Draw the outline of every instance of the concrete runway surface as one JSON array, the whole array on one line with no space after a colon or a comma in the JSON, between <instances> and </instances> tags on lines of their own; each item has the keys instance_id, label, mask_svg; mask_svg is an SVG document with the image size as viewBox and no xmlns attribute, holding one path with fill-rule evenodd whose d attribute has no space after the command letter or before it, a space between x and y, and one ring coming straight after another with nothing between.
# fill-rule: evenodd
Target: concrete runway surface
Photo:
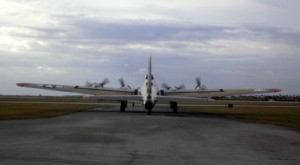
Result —
<instances>
[{"instance_id":1,"label":"concrete runway surface","mask_svg":"<svg viewBox=\"0 0 300 165\"><path fill-rule=\"evenodd\" d=\"M299 130L270 125L257 124L235 119L198 113L180 112L176 114L171 113L169 109L164 106L154 108L152 115L148 116L141 106L129 107L127 112L123 113L119 112L119 106L113 105L103 105L97 109L54 118L40 119L0 121L0 164L78 164L126 164L130 165L151 164L243 164L300 164L300 134Z\"/></svg>"}]
</instances>

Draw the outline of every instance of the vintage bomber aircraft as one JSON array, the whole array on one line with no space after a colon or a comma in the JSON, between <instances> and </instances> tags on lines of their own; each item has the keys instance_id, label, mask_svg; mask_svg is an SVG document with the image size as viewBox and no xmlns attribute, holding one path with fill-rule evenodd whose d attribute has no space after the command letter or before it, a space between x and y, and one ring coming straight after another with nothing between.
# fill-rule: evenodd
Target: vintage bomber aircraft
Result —
<instances>
[{"instance_id":1,"label":"vintage bomber aircraft","mask_svg":"<svg viewBox=\"0 0 300 165\"><path fill-rule=\"evenodd\" d=\"M87 83L87 86L78 86L64 85L48 84L26 83L17 83L17 85L21 87L25 87L43 89L61 91L79 93L93 95L91 96L85 96L91 98L95 98L103 100L115 100L121 102L120 111L124 112L127 106L127 101L137 102L141 102L150 115L151 112L156 103L163 102L169 102L170 106L174 113L178 112L177 111L177 102L190 102L207 101L211 100L210 97L217 97L229 95L246 94L261 93L265 93L280 92L281 89L219 89L209 89L201 87L200 83L198 83L198 87L194 89L180 89L183 87L178 87L174 89L159 90L158 86L155 82L152 73L152 68L151 55L148 64L148 73L145 77L145 80L142 86L138 89L132 89L129 87L125 87L124 82L121 78L120 82L123 86L120 88L115 88L103 87L109 81L105 79L102 83L96 84Z\"/></svg>"}]
</instances>

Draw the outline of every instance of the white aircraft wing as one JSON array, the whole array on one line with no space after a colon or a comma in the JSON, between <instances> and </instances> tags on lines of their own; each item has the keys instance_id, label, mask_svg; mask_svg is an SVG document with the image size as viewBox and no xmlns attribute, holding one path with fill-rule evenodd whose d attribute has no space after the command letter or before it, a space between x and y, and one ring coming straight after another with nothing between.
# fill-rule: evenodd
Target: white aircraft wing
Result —
<instances>
[{"instance_id":1,"label":"white aircraft wing","mask_svg":"<svg viewBox=\"0 0 300 165\"><path fill-rule=\"evenodd\" d=\"M167 95L183 95L196 94L209 93L222 92L225 90L221 89L211 89L201 90L185 89L177 89L175 90L164 90L164 94Z\"/></svg>"},{"instance_id":2,"label":"white aircraft wing","mask_svg":"<svg viewBox=\"0 0 300 165\"><path fill-rule=\"evenodd\" d=\"M23 87L33 88L50 90L59 91L69 92L85 94L96 95L134 95L136 91L132 89L118 88L109 88L105 87L97 88L81 86L64 85L50 84L46 84L28 83L17 83L18 86Z\"/></svg>"},{"instance_id":3,"label":"white aircraft wing","mask_svg":"<svg viewBox=\"0 0 300 165\"><path fill-rule=\"evenodd\" d=\"M143 100L141 95L98 95L94 96L87 96L83 98L95 98L101 100L117 101L125 101L123 100L137 102L142 102Z\"/></svg>"},{"instance_id":4,"label":"white aircraft wing","mask_svg":"<svg viewBox=\"0 0 300 165\"><path fill-rule=\"evenodd\" d=\"M204 101L211 101L214 99L203 98L187 97L170 96L157 96L156 99L157 103L175 102L182 103L189 103L193 102L192 103Z\"/></svg>"},{"instance_id":5,"label":"white aircraft wing","mask_svg":"<svg viewBox=\"0 0 300 165\"><path fill-rule=\"evenodd\" d=\"M221 96L239 95L246 94L254 94L271 93L280 92L281 90L282 89L266 88L257 88L253 89L224 89L224 92L220 93L214 93L215 95L220 97Z\"/></svg>"},{"instance_id":6,"label":"white aircraft wing","mask_svg":"<svg viewBox=\"0 0 300 165\"><path fill-rule=\"evenodd\" d=\"M263 89L257 88L255 89L225 89L207 90L180 90L168 91L164 91L164 95L169 96L192 97L218 97L234 95L249 94L269 93L280 92L281 90L282 89L265 88Z\"/></svg>"}]
</instances>

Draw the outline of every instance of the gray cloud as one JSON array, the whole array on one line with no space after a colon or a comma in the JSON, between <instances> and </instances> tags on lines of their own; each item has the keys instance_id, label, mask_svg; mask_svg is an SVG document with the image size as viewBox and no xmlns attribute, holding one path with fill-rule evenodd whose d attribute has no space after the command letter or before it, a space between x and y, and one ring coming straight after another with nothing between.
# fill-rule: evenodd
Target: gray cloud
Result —
<instances>
[{"instance_id":1,"label":"gray cloud","mask_svg":"<svg viewBox=\"0 0 300 165\"><path fill-rule=\"evenodd\" d=\"M143 81L142 74L146 68L148 56L153 55L154 73L159 83L165 81L174 85L185 83L187 87L195 87L194 78L200 76L208 87L218 88L253 87L274 87L283 88L286 93L298 94L300 90L296 84L300 81L298 74L300 70L298 66L300 59L299 55L300 35L298 23L285 24L296 18L282 19L290 11L294 13L293 1L281 9L278 4L267 1L248 1L244 4L239 1L233 0L224 4L233 10L229 11L221 5L203 1L193 1L194 5L177 1L172 5L167 5L163 2L154 2L150 4L138 1L122 5L117 5L113 2L100 6L98 1L92 1L88 3L77 1L50 2L33 0L20 3L16 1L3 1L2 3L8 7L0 17L0 51L1 61L0 72L3 78L0 82L3 86L0 93L9 94L31 94L30 90L16 87L14 83L26 81L35 82L71 84L84 84L85 80L94 81L100 81L106 77L111 79L109 86L119 86L117 79L122 76L132 87L138 87ZM283 17L272 18L272 14L267 11L279 10L275 14ZM214 12L217 8L219 12L215 15L211 15L207 12ZM255 12L254 8L258 11L256 15L250 16ZM240 16L236 13L244 10ZM251 12L247 5L252 7ZM270 23L266 20L270 19Z\"/></svg>"}]
</instances>

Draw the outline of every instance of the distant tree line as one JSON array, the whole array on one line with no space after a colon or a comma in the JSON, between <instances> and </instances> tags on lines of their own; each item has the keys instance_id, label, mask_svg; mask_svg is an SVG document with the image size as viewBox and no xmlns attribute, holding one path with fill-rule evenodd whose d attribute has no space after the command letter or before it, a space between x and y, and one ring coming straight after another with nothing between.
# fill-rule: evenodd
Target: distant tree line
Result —
<instances>
[{"instance_id":1,"label":"distant tree line","mask_svg":"<svg viewBox=\"0 0 300 165\"><path fill-rule=\"evenodd\" d=\"M227 96L216 98L214 99L221 100L232 100L249 101L286 101L299 102L300 100L300 95L236 95L234 96Z\"/></svg>"}]
</instances>

